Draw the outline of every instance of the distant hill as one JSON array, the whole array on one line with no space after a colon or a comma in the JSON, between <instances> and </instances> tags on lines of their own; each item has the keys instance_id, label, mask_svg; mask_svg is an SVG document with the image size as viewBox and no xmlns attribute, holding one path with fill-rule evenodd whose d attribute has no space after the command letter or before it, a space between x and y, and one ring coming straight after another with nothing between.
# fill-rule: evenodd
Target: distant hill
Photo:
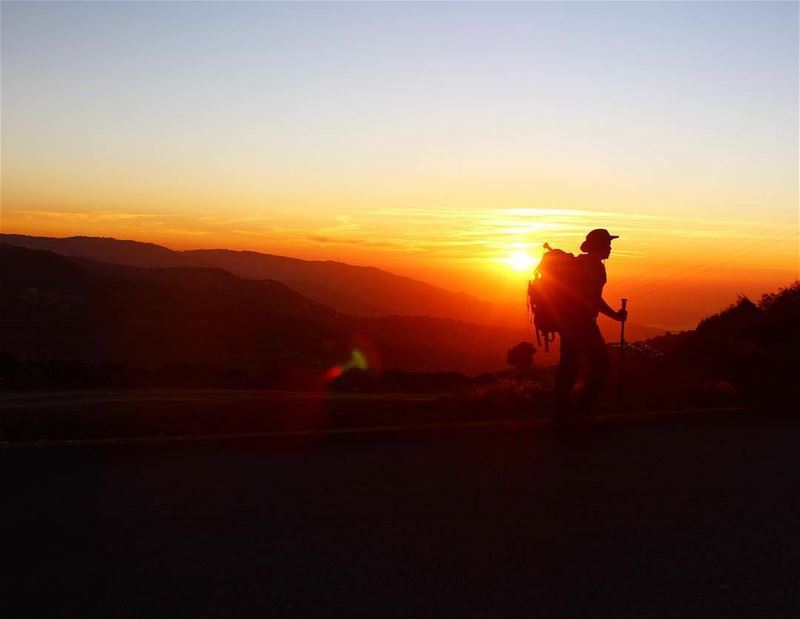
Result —
<instances>
[{"instance_id":1,"label":"distant hill","mask_svg":"<svg viewBox=\"0 0 800 619\"><path fill-rule=\"evenodd\" d=\"M218 268L196 267L141 268L66 257L50 252L0 244L0 352L22 359L120 363L152 368L172 363L194 363L253 373L275 371L289 368L322 369L349 361L353 349L362 350L370 363L390 369L476 373L505 367L505 351L521 339L521 334L512 330L468 324L447 319L386 317L372 319L349 317L311 300L277 281L243 279Z\"/></svg>"},{"instance_id":2,"label":"distant hill","mask_svg":"<svg viewBox=\"0 0 800 619\"><path fill-rule=\"evenodd\" d=\"M249 251L235 251L223 249L176 251L155 244L96 237L78 237L56 238L6 234L0 234L0 241L13 245L51 251L59 254L139 267L166 267L195 266L220 268L240 277L251 279L271 279L285 284L304 296L327 306L342 314L365 317L396 316L424 316L449 319L477 324L504 326L520 331L524 329L519 307L525 291L520 289L520 301L513 306L489 303L463 293L449 291L420 281L390 273L376 268L355 266L333 261L311 261ZM663 330L629 321L625 328L629 341L651 338L661 334ZM607 340L612 341L619 338L619 326L601 318L600 326ZM553 353L546 355L542 352L539 358L541 362L553 362L556 358Z\"/></svg>"},{"instance_id":3,"label":"distant hill","mask_svg":"<svg viewBox=\"0 0 800 619\"><path fill-rule=\"evenodd\" d=\"M486 324L491 314L491 304L464 293L453 292L416 280L371 267L355 266L333 261L312 261L248 251L236 251L223 249L176 251L154 244L108 238L84 237L54 238L7 234L0 234L0 242L23 247L50 251L64 255L138 267L172 267L187 266L220 268L240 277L251 279L269 279L284 283L301 294L341 313L360 316L406 315L439 317Z\"/></svg>"},{"instance_id":4,"label":"distant hill","mask_svg":"<svg viewBox=\"0 0 800 619\"><path fill-rule=\"evenodd\" d=\"M278 282L243 280L221 270L190 268L146 269L71 259L48 252L0 245L0 264L14 267L0 269L0 349L23 358L121 362L150 367L171 362L215 362L225 365L238 358L243 362L320 361L318 348L344 319L334 312L307 299Z\"/></svg>"}]
</instances>

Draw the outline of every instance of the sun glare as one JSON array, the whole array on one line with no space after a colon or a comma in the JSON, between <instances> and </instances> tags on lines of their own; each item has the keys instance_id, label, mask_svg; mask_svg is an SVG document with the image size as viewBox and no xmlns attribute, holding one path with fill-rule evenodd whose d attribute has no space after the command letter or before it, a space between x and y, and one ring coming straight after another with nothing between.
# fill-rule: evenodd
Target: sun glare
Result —
<instances>
[{"instance_id":1,"label":"sun glare","mask_svg":"<svg viewBox=\"0 0 800 619\"><path fill-rule=\"evenodd\" d=\"M513 254L509 257L508 262L512 269L516 271L523 271L530 270L534 264L534 259L525 252L519 251Z\"/></svg>"}]
</instances>

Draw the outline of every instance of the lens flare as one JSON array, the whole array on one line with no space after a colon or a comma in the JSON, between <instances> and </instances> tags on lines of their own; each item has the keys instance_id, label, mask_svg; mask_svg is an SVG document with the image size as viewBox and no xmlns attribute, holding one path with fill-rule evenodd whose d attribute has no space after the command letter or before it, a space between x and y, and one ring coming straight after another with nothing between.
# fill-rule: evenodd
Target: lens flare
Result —
<instances>
[{"instance_id":1,"label":"lens flare","mask_svg":"<svg viewBox=\"0 0 800 619\"><path fill-rule=\"evenodd\" d=\"M370 366L366 354L358 348L353 348L350 353L350 359L343 364L332 366L324 375L327 380L332 380L340 376L350 369L368 370Z\"/></svg>"}]
</instances>

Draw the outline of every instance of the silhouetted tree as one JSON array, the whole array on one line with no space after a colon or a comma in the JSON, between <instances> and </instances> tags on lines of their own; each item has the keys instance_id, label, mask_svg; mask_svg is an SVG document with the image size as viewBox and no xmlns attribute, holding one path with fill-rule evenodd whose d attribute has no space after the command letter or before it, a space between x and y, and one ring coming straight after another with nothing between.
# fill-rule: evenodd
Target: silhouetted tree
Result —
<instances>
[{"instance_id":1,"label":"silhouetted tree","mask_svg":"<svg viewBox=\"0 0 800 619\"><path fill-rule=\"evenodd\" d=\"M507 363L516 369L519 373L523 374L531 371L533 364L533 360L536 349L531 342L520 342L509 350L507 354Z\"/></svg>"}]
</instances>

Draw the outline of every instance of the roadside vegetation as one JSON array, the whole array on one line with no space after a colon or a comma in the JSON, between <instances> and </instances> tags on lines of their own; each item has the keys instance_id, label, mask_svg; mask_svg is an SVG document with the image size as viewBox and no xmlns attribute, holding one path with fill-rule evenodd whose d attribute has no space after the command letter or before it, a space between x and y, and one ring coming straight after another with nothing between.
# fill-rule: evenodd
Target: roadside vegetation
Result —
<instances>
[{"instance_id":1,"label":"roadside vegetation","mask_svg":"<svg viewBox=\"0 0 800 619\"><path fill-rule=\"evenodd\" d=\"M155 370L143 370L120 364L97 364L63 361L21 361L8 354L0 355L0 439L10 441L135 436L158 436L310 430L396 424L420 424L548 417L556 367L537 365L535 347L524 341L508 350L506 370L469 376L456 372L405 372L350 368L328 378L315 368L291 368L256 375L222 370L209 365L171 364ZM743 297L722 311L703 319L694 330L665 335L626 346L622 382L618 373L619 345L608 345L613 367L604 401L604 413L752 405L791 409L800 394L797 370L800 365L800 282L796 282L755 302Z\"/></svg>"}]
</instances>

